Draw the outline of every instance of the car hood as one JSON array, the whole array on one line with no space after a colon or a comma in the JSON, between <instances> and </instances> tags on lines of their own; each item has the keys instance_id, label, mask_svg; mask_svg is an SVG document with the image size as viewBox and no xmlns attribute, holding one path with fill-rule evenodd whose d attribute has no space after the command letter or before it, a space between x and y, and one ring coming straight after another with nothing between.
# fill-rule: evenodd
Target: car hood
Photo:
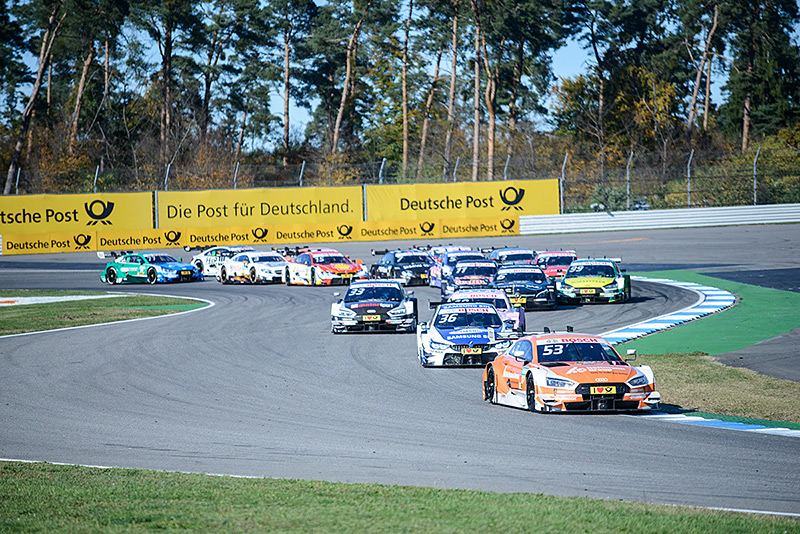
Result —
<instances>
[{"instance_id":1,"label":"car hood","mask_svg":"<svg viewBox=\"0 0 800 534\"><path fill-rule=\"evenodd\" d=\"M514 292L531 292L535 291L537 292L547 288L547 283L523 282L500 282L495 284L495 287L503 290L510 289Z\"/></svg>"},{"instance_id":2,"label":"car hood","mask_svg":"<svg viewBox=\"0 0 800 534\"><path fill-rule=\"evenodd\" d=\"M460 286L484 286L489 285L491 281L491 277L481 276L464 276L460 277L453 277L453 283Z\"/></svg>"},{"instance_id":3,"label":"car hood","mask_svg":"<svg viewBox=\"0 0 800 534\"><path fill-rule=\"evenodd\" d=\"M564 282L573 287L577 288L600 287L607 285L613 282L615 278L609 277L587 276L585 277L572 277L563 279Z\"/></svg>"},{"instance_id":4,"label":"car hood","mask_svg":"<svg viewBox=\"0 0 800 534\"><path fill-rule=\"evenodd\" d=\"M540 365L556 375L581 383L619 383L624 382L637 375L638 371L632 366L624 362L555 362L553 363L545 363Z\"/></svg>"},{"instance_id":5,"label":"car hood","mask_svg":"<svg viewBox=\"0 0 800 534\"><path fill-rule=\"evenodd\" d=\"M358 315L371 315L378 314L385 315L391 310L401 305L401 302L393 301L370 300L368 301L349 302L344 304L344 307L353 311Z\"/></svg>"},{"instance_id":6,"label":"car hood","mask_svg":"<svg viewBox=\"0 0 800 534\"><path fill-rule=\"evenodd\" d=\"M340 263L335 264L323 265L317 265L317 267L324 271L328 272L337 273L354 273L359 271L361 269L357 266L352 264Z\"/></svg>"},{"instance_id":7,"label":"car hood","mask_svg":"<svg viewBox=\"0 0 800 534\"><path fill-rule=\"evenodd\" d=\"M415 264L406 264L398 265L398 269L402 271L410 271L416 273L427 272L429 265L421 263Z\"/></svg>"},{"instance_id":8,"label":"car hood","mask_svg":"<svg viewBox=\"0 0 800 534\"><path fill-rule=\"evenodd\" d=\"M496 338L492 329L488 328L484 328L464 327L465 328L439 329L439 332L443 339L454 344L485 344L494 342Z\"/></svg>"},{"instance_id":9,"label":"car hood","mask_svg":"<svg viewBox=\"0 0 800 534\"><path fill-rule=\"evenodd\" d=\"M156 263L151 265L159 267L163 269L175 271L182 270L187 270L192 271L194 270L194 266L190 264L178 262L167 262L165 263Z\"/></svg>"}]
</instances>

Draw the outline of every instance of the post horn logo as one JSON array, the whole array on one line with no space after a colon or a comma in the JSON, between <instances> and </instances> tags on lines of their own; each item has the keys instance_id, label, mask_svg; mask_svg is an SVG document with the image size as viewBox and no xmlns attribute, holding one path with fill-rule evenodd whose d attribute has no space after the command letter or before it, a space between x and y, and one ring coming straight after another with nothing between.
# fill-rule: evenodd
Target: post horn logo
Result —
<instances>
[{"instance_id":1,"label":"post horn logo","mask_svg":"<svg viewBox=\"0 0 800 534\"><path fill-rule=\"evenodd\" d=\"M350 235L353 229L353 225L341 225L336 228L340 236L340 239L353 239Z\"/></svg>"},{"instance_id":2,"label":"post horn logo","mask_svg":"<svg viewBox=\"0 0 800 534\"><path fill-rule=\"evenodd\" d=\"M524 197L525 190L521 188L518 190L514 187L508 187L504 190L500 190L500 196L502 201L505 205L501 211L509 210L512 206L516 210L522 210L522 207L518 205ZM513 193L513 199L511 196Z\"/></svg>"},{"instance_id":3,"label":"post horn logo","mask_svg":"<svg viewBox=\"0 0 800 534\"><path fill-rule=\"evenodd\" d=\"M88 250L89 246L88 245L92 239L90 235L83 234L79 234L73 237L73 238L78 250Z\"/></svg>"},{"instance_id":4,"label":"post horn logo","mask_svg":"<svg viewBox=\"0 0 800 534\"><path fill-rule=\"evenodd\" d=\"M167 241L171 244L173 244L179 241L181 237L181 232L171 230L167 232L164 235Z\"/></svg>"},{"instance_id":5,"label":"post horn logo","mask_svg":"<svg viewBox=\"0 0 800 534\"><path fill-rule=\"evenodd\" d=\"M425 221L427 222L422 222L419 226L423 233L423 235L430 235L432 232L435 226L435 224L430 222Z\"/></svg>"},{"instance_id":6,"label":"post horn logo","mask_svg":"<svg viewBox=\"0 0 800 534\"><path fill-rule=\"evenodd\" d=\"M84 207L87 214L92 220L86 224L90 226L93 226L100 222L104 225L111 225L112 221L106 220L110 215L114 208L114 202L104 202L100 200L95 200L90 203L85 203ZM100 205L100 213L95 213L96 205Z\"/></svg>"},{"instance_id":7,"label":"post horn logo","mask_svg":"<svg viewBox=\"0 0 800 534\"><path fill-rule=\"evenodd\" d=\"M263 242L265 241L269 231L267 228L255 228L251 230L251 233L257 242Z\"/></svg>"},{"instance_id":8,"label":"post horn logo","mask_svg":"<svg viewBox=\"0 0 800 534\"><path fill-rule=\"evenodd\" d=\"M499 221L501 226L504 230L503 233L513 233L513 229L516 225L516 221L512 219L503 219Z\"/></svg>"}]
</instances>

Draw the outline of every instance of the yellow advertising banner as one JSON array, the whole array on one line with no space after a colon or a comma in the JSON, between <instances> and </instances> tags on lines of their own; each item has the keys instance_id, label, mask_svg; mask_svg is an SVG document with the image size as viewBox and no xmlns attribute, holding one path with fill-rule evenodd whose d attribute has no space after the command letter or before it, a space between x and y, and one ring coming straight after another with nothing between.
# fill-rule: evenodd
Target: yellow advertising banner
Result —
<instances>
[{"instance_id":1,"label":"yellow advertising banner","mask_svg":"<svg viewBox=\"0 0 800 534\"><path fill-rule=\"evenodd\" d=\"M20 234L0 234L3 255L27 254L61 253L66 252L91 251L97 250L96 245L97 240L96 232L91 231L74 234L66 233Z\"/></svg>"},{"instance_id":2,"label":"yellow advertising banner","mask_svg":"<svg viewBox=\"0 0 800 534\"><path fill-rule=\"evenodd\" d=\"M157 192L158 228L206 228L226 226L238 227L283 224L328 223L355 223L363 220L363 193L361 186L319 187L188 191Z\"/></svg>"},{"instance_id":3,"label":"yellow advertising banner","mask_svg":"<svg viewBox=\"0 0 800 534\"><path fill-rule=\"evenodd\" d=\"M29 234L85 232L99 230L137 230L153 228L152 192L140 193L112 193L45 195L0 196L0 234Z\"/></svg>"},{"instance_id":4,"label":"yellow advertising banner","mask_svg":"<svg viewBox=\"0 0 800 534\"><path fill-rule=\"evenodd\" d=\"M373 185L366 186L367 219L371 221L389 221L451 219L467 219L510 216L559 214L559 184L557 179L537 180L526 180L427 184Z\"/></svg>"}]
</instances>

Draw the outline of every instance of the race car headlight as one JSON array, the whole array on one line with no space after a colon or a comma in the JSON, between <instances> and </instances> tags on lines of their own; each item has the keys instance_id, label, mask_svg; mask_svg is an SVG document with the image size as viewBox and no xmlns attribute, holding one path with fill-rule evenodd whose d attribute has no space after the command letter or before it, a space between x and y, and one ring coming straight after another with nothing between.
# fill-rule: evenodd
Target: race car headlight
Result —
<instances>
[{"instance_id":1,"label":"race car headlight","mask_svg":"<svg viewBox=\"0 0 800 534\"><path fill-rule=\"evenodd\" d=\"M433 350L442 351L447 349L450 345L447 343L443 343L434 341L430 341L430 348Z\"/></svg>"},{"instance_id":2,"label":"race car headlight","mask_svg":"<svg viewBox=\"0 0 800 534\"><path fill-rule=\"evenodd\" d=\"M648 382L648 380L646 376L642 374L628 381L628 384L633 387L637 387L646 385Z\"/></svg>"},{"instance_id":3,"label":"race car headlight","mask_svg":"<svg viewBox=\"0 0 800 534\"><path fill-rule=\"evenodd\" d=\"M408 314L406 310L403 306L401 306L393 309L388 312L388 316L392 317L393 318L399 318L404 316Z\"/></svg>"},{"instance_id":4,"label":"race car headlight","mask_svg":"<svg viewBox=\"0 0 800 534\"><path fill-rule=\"evenodd\" d=\"M574 388L576 385L576 383L570 380L566 379L547 377L546 380L546 386L554 388Z\"/></svg>"},{"instance_id":5,"label":"race car headlight","mask_svg":"<svg viewBox=\"0 0 800 534\"><path fill-rule=\"evenodd\" d=\"M351 318L356 317L357 314L353 311L349 309L344 309L344 308L339 310L337 316L343 318Z\"/></svg>"},{"instance_id":6,"label":"race car headlight","mask_svg":"<svg viewBox=\"0 0 800 534\"><path fill-rule=\"evenodd\" d=\"M511 345L512 344L512 340L503 340L494 344L495 348L502 350L508 349Z\"/></svg>"}]
</instances>

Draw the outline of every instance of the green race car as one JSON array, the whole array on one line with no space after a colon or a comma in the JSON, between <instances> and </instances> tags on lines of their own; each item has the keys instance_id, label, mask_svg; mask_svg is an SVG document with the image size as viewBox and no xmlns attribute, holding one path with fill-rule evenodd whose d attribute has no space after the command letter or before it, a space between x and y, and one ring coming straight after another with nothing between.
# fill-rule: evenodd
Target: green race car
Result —
<instances>
[{"instance_id":1,"label":"green race car","mask_svg":"<svg viewBox=\"0 0 800 534\"><path fill-rule=\"evenodd\" d=\"M620 270L617 264L618 259L586 259L573 261L562 279L556 280L557 298L560 303L597 303L601 302L614 303L620 303L627 302L631 296L631 286L630 275L626 274L624 270Z\"/></svg>"},{"instance_id":2,"label":"green race car","mask_svg":"<svg viewBox=\"0 0 800 534\"><path fill-rule=\"evenodd\" d=\"M118 256L112 253L97 252L101 259L111 255L115 259L108 263L100 276L102 282L110 284L116 284L125 282L154 284L158 283L200 281L204 279L203 274L195 265L184 263L167 254L159 253L139 253L127 252Z\"/></svg>"}]
</instances>

